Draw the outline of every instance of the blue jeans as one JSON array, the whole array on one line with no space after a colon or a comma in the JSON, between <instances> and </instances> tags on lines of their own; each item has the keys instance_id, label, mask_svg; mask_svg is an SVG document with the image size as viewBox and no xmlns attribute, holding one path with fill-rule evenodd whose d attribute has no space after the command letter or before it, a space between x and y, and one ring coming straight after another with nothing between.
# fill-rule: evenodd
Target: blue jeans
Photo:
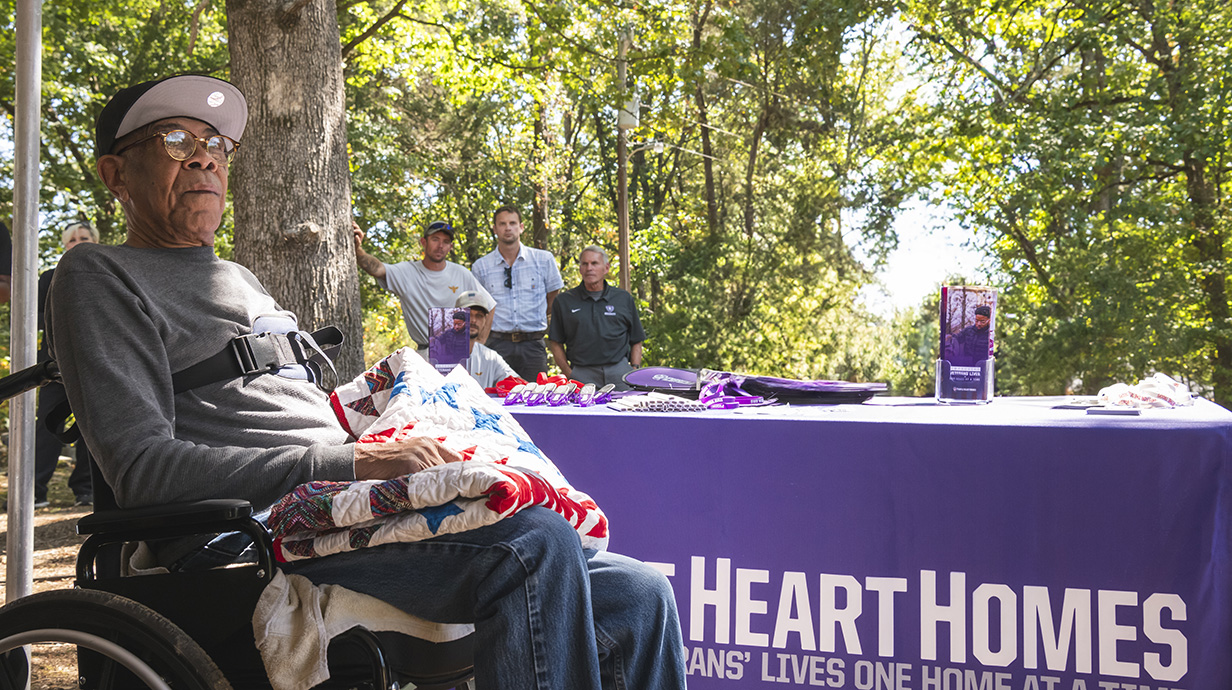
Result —
<instances>
[{"instance_id":1,"label":"blue jeans","mask_svg":"<svg viewBox=\"0 0 1232 690\"><path fill-rule=\"evenodd\" d=\"M481 688L585 690L589 689L654 690L686 687L682 636L671 585L661 573L638 561L615 554L582 549L577 533L562 517L547 509L535 506L487 527L415 543L393 544L283 565L286 572L305 576L317 584L335 584L379 598L415 615L441 623L473 623L476 628L476 685Z\"/></svg>"}]
</instances>

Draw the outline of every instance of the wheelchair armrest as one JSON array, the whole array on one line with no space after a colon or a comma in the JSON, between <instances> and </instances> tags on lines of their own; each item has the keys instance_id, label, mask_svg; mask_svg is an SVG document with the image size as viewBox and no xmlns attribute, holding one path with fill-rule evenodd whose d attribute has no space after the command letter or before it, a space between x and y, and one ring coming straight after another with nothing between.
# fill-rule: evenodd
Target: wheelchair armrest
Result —
<instances>
[{"instance_id":1,"label":"wheelchair armrest","mask_svg":"<svg viewBox=\"0 0 1232 690\"><path fill-rule=\"evenodd\" d=\"M194 531L204 527L211 529L217 524L244 520L252 515L253 509L248 501L236 499L212 499L179 504L172 504L128 510L119 509L99 511L83 517L78 522L76 528L78 534L87 535L109 532L126 532L139 531L148 536L142 538L160 538L168 536L185 536L201 532ZM172 534L147 534L151 532L161 532L172 529ZM226 531L240 529L233 527Z\"/></svg>"},{"instance_id":2,"label":"wheelchair armrest","mask_svg":"<svg viewBox=\"0 0 1232 690\"><path fill-rule=\"evenodd\" d=\"M76 530L79 534L90 535L79 550L77 566L78 581L89 581L95 578L93 563L101 548L110 544L242 531L254 541L260 577L268 581L275 572L272 539L266 526L252 517L253 509L248 501L236 499L210 499L179 504L170 504L129 510L115 509L96 512L79 519Z\"/></svg>"}]
</instances>

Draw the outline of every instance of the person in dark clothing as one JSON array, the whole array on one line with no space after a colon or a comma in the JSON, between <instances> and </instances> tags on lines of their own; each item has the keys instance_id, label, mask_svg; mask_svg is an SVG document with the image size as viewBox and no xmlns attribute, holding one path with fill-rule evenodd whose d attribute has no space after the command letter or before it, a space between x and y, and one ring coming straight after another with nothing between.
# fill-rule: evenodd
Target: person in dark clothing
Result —
<instances>
[{"instance_id":1,"label":"person in dark clothing","mask_svg":"<svg viewBox=\"0 0 1232 690\"><path fill-rule=\"evenodd\" d=\"M634 298L626 291L606 283L605 279L611 267L603 248L593 245L585 248L579 256L579 271L583 280L578 286L559 295L553 304L552 318L549 327L548 346L558 367L565 376L598 387L611 384L618 390L628 390L622 376L641 366L643 345L646 335L642 327Z\"/></svg>"},{"instance_id":2,"label":"person in dark clothing","mask_svg":"<svg viewBox=\"0 0 1232 690\"><path fill-rule=\"evenodd\" d=\"M67 400L63 386L58 383L49 383L39 391L35 429L35 508L51 505L48 498L48 484L54 474L63 446L61 439L49 430L44 422L49 414ZM74 495L76 505L88 506L93 504L92 482L89 469L90 454L84 442L80 439L74 443L74 467L68 479L68 486ZM62 243L66 252L80 243L98 243L98 231L86 222L69 223L62 233ZM53 267L40 275L38 286L37 321L40 332L44 329L47 295L55 271ZM39 362L51 358L45 338L40 341L37 357Z\"/></svg>"},{"instance_id":3,"label":"person in dark clothing","mask_svg":"<svg viewBox=\"0 0 1232 690\"><path fill-rule=\"evenodd\" d=\"M455 364L466 359L469 353L470 342L469 333L469 311L461 309L453 311L451 319L444 324L444 329L432 336L429 346L429 357L434 363L449 364Z\"/></svg>"},{"instance_id":4,"label":"person in dark clothing","mask_svg":"<svg viewBox=\"0 0 1232 690\"><path fill-rule=\"evenodd\" d=\"M11 285L12 243L9 229L4 223L0 221L0 256L0 303L6 303L10 301Z\"/></svg>"},{"instance_id":5,"label":"person in dark clothing","mask_svg":"<svg viewBox=\"0 0 1232 690\"><path fill-rule=\"evenodd\" d=\"M975 323L947 337L945 358L953 365L962 366L975 366L989 358L989 329L991 321L991 309L987 306L977 306L975 310Z\"/></svg>"}]
</instances>

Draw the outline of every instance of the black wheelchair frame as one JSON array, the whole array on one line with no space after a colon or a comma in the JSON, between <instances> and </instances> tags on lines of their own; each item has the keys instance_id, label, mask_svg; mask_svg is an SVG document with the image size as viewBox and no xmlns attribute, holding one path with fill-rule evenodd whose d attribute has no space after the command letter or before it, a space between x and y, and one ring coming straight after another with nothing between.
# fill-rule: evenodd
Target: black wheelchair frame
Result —
<instances>
[{"instance_id":1,"label":"black wheelchair frame","mask_svg":"<svg viewBox=\"0 0 1232 690\"><path fill-rule=\"evenodd\" d=\"M96 466L91 465L95 502L93 512L78 521L77 532L88 536L78 552L74 588L29 595L0 608L0 690L25 690L32 672L23 644L64 643L77 645L78 687L87 690L142 688L188 690L269 689L271 685L255 645L251 618L260 594L276 573L272 542L266 527L252 517L254 508L245 500L217 499L131 510L120 509ZM356 626L333 641L328 649L331 678L317 688L335 690L349 689L396 690L408 683L422 690L442 690L468 687L473 674L473 635L454 642L434 643L395 633L376 633ZM121 576L121 551L125 544L150 540L241 531L253 539L257 562L203 571ZM59 379L55 362L47 361L0 379L0 401Z\"/></svg>"}]
</instances>

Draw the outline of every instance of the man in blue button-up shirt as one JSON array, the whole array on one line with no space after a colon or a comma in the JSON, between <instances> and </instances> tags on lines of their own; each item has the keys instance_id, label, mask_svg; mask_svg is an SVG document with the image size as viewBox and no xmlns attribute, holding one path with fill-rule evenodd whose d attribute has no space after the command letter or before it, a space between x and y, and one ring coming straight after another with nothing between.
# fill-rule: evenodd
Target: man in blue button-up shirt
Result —
<instances>
[{"instance_id":1,"label":"man in blue button-up shirt","mask_svg":"<svg viewBox=\"0 0 1232 690\"><path fill-rule=\"evenodd\" d=\"M520 213L514 206L501 206L493 215L493 231L497 244L496 249L475 261L471 271L497 302L491 332L486 342L487 346L498 353L525 380L534 381L538 373L547 371L547 355L544 340L553 303L563 284L555 258L550 252L523 245L519 240L523 230Z\"/></svg>"}]
</instances>

